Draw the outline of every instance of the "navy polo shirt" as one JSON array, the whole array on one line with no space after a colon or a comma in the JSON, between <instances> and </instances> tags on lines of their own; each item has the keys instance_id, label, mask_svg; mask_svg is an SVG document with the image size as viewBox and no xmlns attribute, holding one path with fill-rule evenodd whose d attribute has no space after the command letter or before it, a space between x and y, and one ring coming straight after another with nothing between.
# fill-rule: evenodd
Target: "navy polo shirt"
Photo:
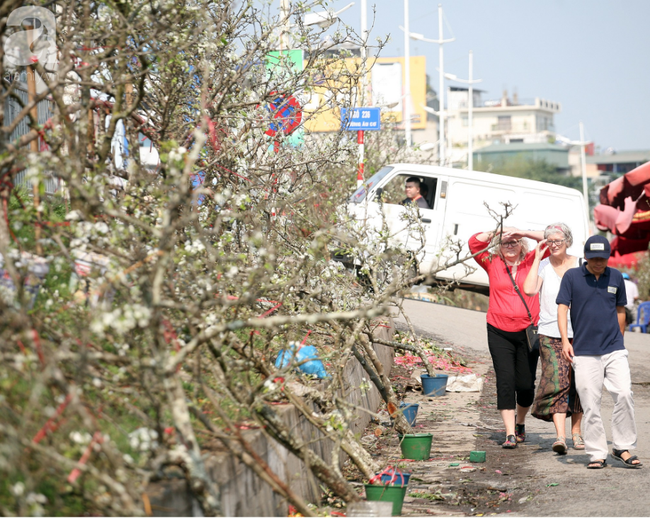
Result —
<instances>
[{"instance_id":1,"label":"navy polo shirt","mask_svg":"<svg viewBox=\"0 0 650 518\"><path fill-rule=\"evenodd\" d=\"M620 330L616 308L627 304L626 292L622 275L618 270L607 267L599 279L589 272L584 263L579 267L568 270L563 276L556 303L569 306L574 336L572 345L576 356L591 355L604 355L614 351L624 349L624 340Z\"/></svg>"}]
</instances>

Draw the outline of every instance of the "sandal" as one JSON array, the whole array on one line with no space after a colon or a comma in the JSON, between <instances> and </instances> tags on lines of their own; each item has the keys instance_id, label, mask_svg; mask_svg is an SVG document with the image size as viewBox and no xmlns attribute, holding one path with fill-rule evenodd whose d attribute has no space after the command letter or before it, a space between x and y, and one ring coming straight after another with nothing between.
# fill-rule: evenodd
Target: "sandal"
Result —
<instances>
[{"instance_id":1,"label":"sandal","mask_svg":"<svg viewBox=\"0 0 650 518\"><path fill-rule=\"evenodd\" d=\"M631 468L638 468L642 467L642 463L641 463L636 455L631 455L627 459L623 459L622 456L624 452L631 453L627 450L622 450L612 449L612 457L617 460L623 463L626 467ZM640 462L634 462L635 460Z\"/></svg>"},{"instance_id":2,"label":"sandal","mask_svg":"<svg viewBox=\"0 0 650 518\"><path fill-rule=\"evenodd\" d=\"M505 442L502 444L502 448L509 449L515 449L517 446L517 440L515 435L508 435Z\"/></svg>"},{"instance_id":3,"label":"sandal","mask_svg":"<svg viewBox=\"0 0 650 518\"><path fill-rule=\"evenodd\" d=\"M517 443L521 443L525 442L526 433L525 432L525 425L523 424L516 424L516 428L515 432L516 440Z\"/></svg>"},{"instance_id":4,"label":"sandal","mask_svg":"<svg viewBox=\"0 0 650 518\"><path fill-rule=\"evenodd\" d=\"M574 449L579 450L583 450L585 449L585 445L583 437L578 433L573 433L572 435L573 447Z\"/></svg>"},{"instance_id":5,"label":"sandal","mask_svg":"<svg viewBox=\"0 0 650 518\"><path fill-rule=\"evenodd\" d=\"M606 467L607 465L606 460L597 460L591 462L587 465L587 469L602 469Z\"/></svg>"},{"instance_id":6,"label":"sandal","mask_svg":"<svg viewBox=\"0 0 650 518\"><path fill-rule=\"evenodd\" d=\"M564 437L557 437L556 441L553 443L552 448L553 451L561 455L565 455L567 452L567 446Z\"/></svg>"}]
</instances>

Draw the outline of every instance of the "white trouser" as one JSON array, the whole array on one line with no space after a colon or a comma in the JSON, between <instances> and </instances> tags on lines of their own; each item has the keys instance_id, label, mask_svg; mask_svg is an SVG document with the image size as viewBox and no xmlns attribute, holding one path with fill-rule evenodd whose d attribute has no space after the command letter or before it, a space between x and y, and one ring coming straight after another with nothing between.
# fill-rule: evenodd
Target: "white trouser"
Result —
<instances>
[{"instance_id":1,"label":"white trouser","mask_svg":"<svg viewBox=\"0 0 650 518\"><path fill-rule=\"evenodd\" d=\"M634 415L634 404L627 350L619 350L600 356L575 356L573 364L576 386L584 412L583 421L583 435L585 443L585 451L589 456L591 461L607 458L608 451L606 434L601 416L601 404L603 384L613 398L614 406L612 417L612 443L614 449L631 450L636 448L637 433Z\"/></svg>"}]
</instances>

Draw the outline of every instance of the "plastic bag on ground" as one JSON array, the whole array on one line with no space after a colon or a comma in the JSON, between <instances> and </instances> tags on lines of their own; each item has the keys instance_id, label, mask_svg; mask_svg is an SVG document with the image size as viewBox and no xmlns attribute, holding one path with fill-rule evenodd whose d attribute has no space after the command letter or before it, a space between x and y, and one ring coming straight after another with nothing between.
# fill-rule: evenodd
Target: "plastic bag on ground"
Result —
<instances>
[{"instance_id":1,"label":"plastic bag on ground","mask_svg":"<svg viewBox=\"0 0 650 518\"><path fill-rule=\"evenodd\" d=\"M298 364L298 368L305 374L313 375L320 379L330 378L322 362L318 357L318 351L314 345L297 346L294 342L290 342L289 347L280 351L275 363L275 368L284 368L292 362Z\"/></svg>"},{"instance_id":2,"label":"plastic bag on ground","mask_svg":"<svg viewBox=\"0 0 650 518\"><path fill-rule=\"evenodd\" d=\"M482 390L483 382L483 378L477 377L476 374L466 374L468 375L449 376L447 383L446 390L449 392L479 392Z\"/></svg>"}]
</instances>

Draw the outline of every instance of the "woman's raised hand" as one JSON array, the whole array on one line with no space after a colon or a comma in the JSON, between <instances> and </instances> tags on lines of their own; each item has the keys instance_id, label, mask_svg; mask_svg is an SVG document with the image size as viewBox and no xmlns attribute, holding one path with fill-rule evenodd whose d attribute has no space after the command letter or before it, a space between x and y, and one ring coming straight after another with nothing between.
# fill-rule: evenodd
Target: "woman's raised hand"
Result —
<instances>
[{"instance_id":1,"label":"woman's raised hand","mask_svg":"<svg viewBox=\"0 0 650 518\"><path fill-rule=\"evenodd\" d=\"M536 255L536 259L541 261L541 260L548 249L547 241L548 240L544 239L537 244L535 251Z\"/></svg>"},{"instance_id":2,"label":"woman's raised hand","mask_svg":"<svg viewBox=\"0 0 650 518\"><path fill-rule=\"evenodd\" d=\"M515 240L519 240L525 237L522 232L522 231L516 228L512 227L505 227L502 234L501 239L503 241L508 241L513 239Z\"/></svg>"}]
</instances>

